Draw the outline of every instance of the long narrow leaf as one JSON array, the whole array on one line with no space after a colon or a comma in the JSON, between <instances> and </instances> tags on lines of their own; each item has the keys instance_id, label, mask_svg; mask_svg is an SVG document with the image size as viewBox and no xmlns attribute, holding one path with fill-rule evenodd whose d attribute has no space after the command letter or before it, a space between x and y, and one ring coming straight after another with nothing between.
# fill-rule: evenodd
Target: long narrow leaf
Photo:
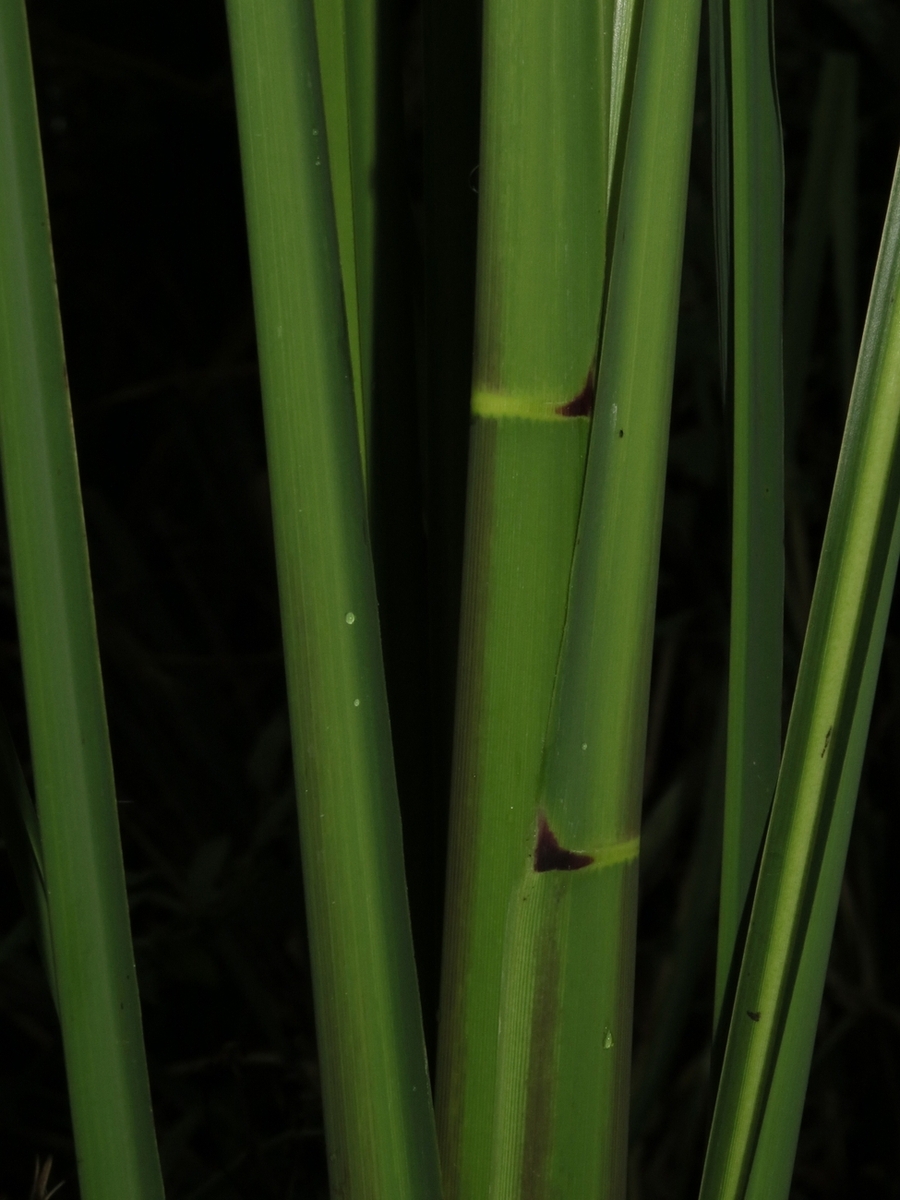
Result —
<instances>
[{"instance_id":1,"label":"long narrow leaf","mask_svg":"<svg viewBox=\"0 0 900 1200\"><path fill-rule=\"evenodd\" d=\"M260 361L318 1035L332 1189L337 1196L431 1200L439 1195L440 1183L403 871L402 845L358 441L311 0L229 0L228 13L234 66Z\"/></svg>"},{"instance_id":2,"label":"long narrow leaf","mask_svg":"<svg viewBox=\"0 0 900 1200\"><path fill-rule=\"evenodd\" d=\"M160 1200L163 1190L151 1110L94 615L86 541L56 292L24 2L11 0L0 5L0 447L56 981L82 1196L87 1200Z\"/></svg>"},{"instance_id":3,"label":"long narrow leaf","mask_svg":"<svg viewBox=\"0 0 900 1200\"><path fill-rule=\"evenodd\" d=\"M834 490L792 712L747 937L714 1114L701 1192L702 1200L731 1200L745 1195L820 878L836 805L848 767L880 600L892 572L892 542L900 497L900 307L896 304L900 278L900 173L895 176Z\"/></svg>"},{"instance_id":4,"label":"long narrow leaf","mask_svg":"<svg viewBox=\"0 0 900 1200\"><path fill-rule=\"evenodd\" d=\"M863 762L900 552L900 519L895 523L847 749L821 869L762 1126L746 1195L754 1200L781 1200L789 1195L795 1155L833 933Z\"/></svg>"},{"instance_id":5,"label":"long narrow leaf","mask_svg":"<svg viewBox=\"0 0 900 1200\"><path fill-rule=\"evenodd\" d=\"M733 425L731 606L726 777L715 1008L719 1013L739 926L775 786L780 753L783 601L783 549L784 501L781 300L782 278L782 150L772 57L771 5L768 0L731 0L723 17L726 27L720 38L720 50L727 58L717 75L730 79L730 148L717 162L719 190L727 193L716 205L720 221L730 211L731 245L719 255L730 263L730 275L721 280L725 318L734 322L726 331L726 384L731 390Z\"/></svg>"}]
</instances>

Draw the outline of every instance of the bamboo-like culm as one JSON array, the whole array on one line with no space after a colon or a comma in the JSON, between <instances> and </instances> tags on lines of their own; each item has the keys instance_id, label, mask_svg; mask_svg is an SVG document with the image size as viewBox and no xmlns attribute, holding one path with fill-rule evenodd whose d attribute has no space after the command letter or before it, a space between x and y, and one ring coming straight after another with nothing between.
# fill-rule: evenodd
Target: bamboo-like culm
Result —
<instances>
[{"instance_id":1,"label":"bamboo-like culm","mask_svg":"<svg viewBox=\"0 0 900 1200\"><path fill-rule=\"evenodd\" d=\"M333 1194L351 1199L390 1197L394 1200L437 1200L440 1183L403 871L402 847L345 315L311 0L229 0L228 13L235 79L277 560L330 1177Z\"/></svg>"},{"instance_id":2,"label":"bamboo-like culm","mask_svg":"<svg viewBox=\"0 0 900 1200\"><path fill-rule=\"evenodd\" d=\"M542 0L489 0L485 8L475 348L458 698L453 777L437 1088L437 1115L446 1200L488 1200L497 1081L497 1043L503 952L508 908L533 845L541 753L562 634L594 388L604 274L605 215L608 180L610 9L604 4Z\"/></svg>"},{"instance_id":3,"label":"bamboo-like culm","mask_svg":"<svg viewBox=\"0 0 900 1200\"><path fill-rule=\"evenodd\" d=\"M0 5L0 447L51 939L81 1193L86 1200L161 1200L163 1188L153 1126L92 597L85 530L55 282L24 0L8 0Z\"/></svg>"},{"instance_id":4,"label":"bamboo-like culm","mask_svg":"<svg viewBox=\"0 0 900 1200\"><path fill-rule=\"evenodd\" d=\"M497 1112L491 1197L509 1200L522 1196L588 1199L624 1196L631 1046L631 1014L640 816L658 564L693 114L700 5L646 0L641 23L589 453L563 642L530 841L520 856L518 886L508 908L501 1009Z\"/></svg>"},{"instance_id":5,"label":"bamboo-like culm","mask_svg":"<svg viewBox=\"0 0 900 1200\"><path fill-rule=\"evenodd\" d=\"M740 1200L746 1193L811 918L818 902L827 918L834 914L817 895L827 857L840 851L846 817L839 807L854 796L860 747L883 625L885 596L892 588L897 549L895 532L900 494L900 306L900 171L895 175L827 525L791 716L751 914L713 1118L701 1191L701 1200ZM833 858L828 869L835 887L839 871ZM827 937L827 925L821 925L817 937Z\"/></svg>"}]
</instances>

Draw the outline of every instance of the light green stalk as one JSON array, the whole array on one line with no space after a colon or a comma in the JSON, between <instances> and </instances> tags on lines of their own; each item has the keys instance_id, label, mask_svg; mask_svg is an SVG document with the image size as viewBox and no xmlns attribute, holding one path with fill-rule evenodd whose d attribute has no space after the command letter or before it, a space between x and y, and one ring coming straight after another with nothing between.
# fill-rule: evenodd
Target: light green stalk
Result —
<instances>
[{"instance_id":1,"label":"light green stalk","mask_svg":"<svg viewBox=\"0 0 900 1200\"><path fill-rule=\"evenodd\" d=\"M24 2L7 0L0 7L0 448L58 1000L82 1196L87 1200L161 1200L163 1190L151 1111L94 616L84 523L58 310Z\"/></svg>"},{"instance_id":2,"label":"light green stalk","mask_svg":"<svg viewBox=\"0 0 900 1200\"><path fill-rule=\"evenodd\" d=\"M437 1096L439 1134L447 1200L488 1200L497 1080L497 1033L507 910L533 846L536 798L543 742L562 633L592 404L604 274L605 214L608 183L610 12L605 5L537 0L488 0L485 12L481 163L479 169L479 247L471 440L454 774L451 817Z\"/></svg>"},{"instance_id":3,"label":"light green stalk","mask_svg":"<svg viewBox=\"0 0 900 1200\"><path fill-rule=\"evenodd\" d=\"M564 637L531 839L520 851L518 885L509 902L500 1025L500 1062L491 1199L620 1197L624 1194L631 1045L631 1016L640 816L656 589L690 152L700 5L676 0L646 0L643 11L591 439Z\"/></svg>"},{"instance_id":4,"label":"light green stalk","mask_svg":"<svg viewBox=\"0 0 900 1200\"><path fill-rule=\"evenodd\" d=\"M747 1191L750 1200L786 1200L790 1191L793 1169L830 950L862 768L900 552L900 520L894 528L844 764L804 944Z\"/></svg>"},{"instance_id":5,"label":"light green stalk","mask_svg":"<svg viewBox=\"0 0 900 1200\"><path fill-rule=\"evenodd\" d=\"M733 1200L745 1195L810 922L839 796L851 783L866 698L863 688L871 654L877 652L878 607L894 569L893 542L900 492L900 276L900 177L895 176L827 526L782 764L760 868L713 1119L701 1192L702 1200ZM815 938L827 937L827 923L822 923Z\"/></svg>"},{"instance_id":6,"label":"light green stalk","mask_svg":"<svg viewBox=\"0 0 900 1200\"><path fill-rule=\"evenodd\" d=\"M434 1200L441 1191L403 873L402 847L353 395L311 0L229 0L228 11L237 100L273 511L331 1188L340 1197Z\"/></svg>"},{"instance_id":7,"label":"light green stalk","mask_svg":"<svg viewBox=\"0 0 900 1200\"><path fill-rule=\"evenodd\" d=\"M783 181L780 121L773 83L771 0L732 0L719 15L714 44L725 58L715 73L717 80L730 79L730 105L724 115L722 87L716 87L719 124L730 118L730 144L725 131L717 133L718 218L729 220L730 247L720 251L721 287L725 320L734 324L725 328L726 387L731 391L733 422L732 558L727 753L715 1010L718 1019L735 944L775 786L780 755L784 571L783 559L784 475L781 329ZM720 245L729 234L719 230Z\"/></svg>"}]
</instances>

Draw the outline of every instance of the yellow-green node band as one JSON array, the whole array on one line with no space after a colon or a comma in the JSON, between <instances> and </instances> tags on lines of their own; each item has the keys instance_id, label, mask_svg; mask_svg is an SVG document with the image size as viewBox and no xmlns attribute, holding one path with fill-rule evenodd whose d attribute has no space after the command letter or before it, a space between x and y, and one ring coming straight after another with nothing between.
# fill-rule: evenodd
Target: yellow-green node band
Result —
<instances>
[{"instance_id":1,"label":"yellow-green node band","mask_svg":"<svg viewBox=\"0 0 900 1200\"><path fill-rule=\"evenodd\" d=\"M475 388L472 393L471 410L473 416L496 419L501 418L513 418L537 421L562 421L580 417L587 420L586 412L568 413L560 410L572 405L574 397L543 393L508 393Z\"/></svg>"},{"instance_id":2,"label":"yellow-green node band","mask_svg":"<svg viewBox=\"0 0 900 1200\"><path fill-rule=\"evenodd\" d=\"M591 853L592 863L584 869L589 870L603 868L629 862L638 858L640 847L640 837L638 836L627 841L605 845Z\"/></svg>"}]
</instances>

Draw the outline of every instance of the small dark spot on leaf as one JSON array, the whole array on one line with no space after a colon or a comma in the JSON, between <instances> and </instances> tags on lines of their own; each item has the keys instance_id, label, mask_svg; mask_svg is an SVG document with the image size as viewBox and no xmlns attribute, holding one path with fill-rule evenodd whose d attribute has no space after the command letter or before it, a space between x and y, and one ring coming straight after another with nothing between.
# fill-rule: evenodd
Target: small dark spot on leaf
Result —
<instances>
[{"instance_id":1,"label":"small dark spot on leaf","mask_svg":"<svg viewBox=\"0 0 900 1200\"><path fill-rule=\"evenodd\" d=\"M534 871L537 873L549 871L571 871L580 869L593 863L593 856L568 850L560 846L557 838L550 828L545 817L541 815L539 819L538 833L534 856Z\"/></svg>"},{"instance_id":2,"label":"small dark spot on leaf","mask_svg":"<svg viewBox=\"0 0 900 1200\"><path fill-rule=\"evenodd\" d=\"M829 743L833 728L834 727L829 727L826 734L822 751L820 757L824 758L826 752L828 748Z\"/></svg>"},{"instance_id":3,"label":"small dark spot on leaf","mask_svg":"<svg viewBox=\"0 0 900 1200\"><path fill-rule=\"evenodd\" d=\"M749 1011L748 1009L747 1014L750 1019L755 1022L759 1021L761 1017L761 1011Z\"/></svg>"},{"instance_id":4,"label":"small dark spot on leaf","mask_svg":"<svg viewBox=\"0 0 900 1200\"><path fill-rule=\"evenodd\" d=\"M624 436L624 430L620 429L618 434L619 438L623 438Z\"/></svg>"},{"instance_id":5,"label":"small dark spot on leaf","mask_svg":"<svg viewBox=\"0 0 900 1200\"><path fill-rule=\"evenodd\" d=\"M590 416L593 410L595 388L593 367L588 373L584 386L578 394L570 401L556 408L556 414L565 417Z\"/></svg>"}]
</instances>

